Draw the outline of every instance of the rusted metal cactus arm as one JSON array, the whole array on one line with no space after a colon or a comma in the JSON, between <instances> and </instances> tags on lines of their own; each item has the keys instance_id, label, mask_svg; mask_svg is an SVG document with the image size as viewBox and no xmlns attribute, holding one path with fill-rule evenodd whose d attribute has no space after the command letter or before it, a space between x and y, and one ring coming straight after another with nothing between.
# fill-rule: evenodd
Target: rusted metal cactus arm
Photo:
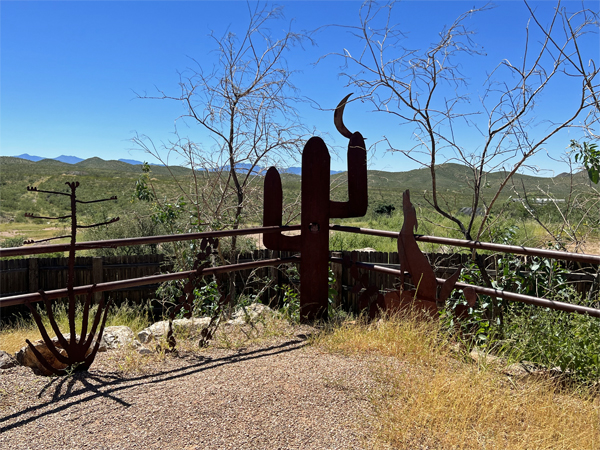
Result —
<instances>
[{"instance_id":1,"label":"rusted metal cactus arm","mask_svg":"<svg viewBox=\"0 0 600 450\"><path fill-rule=\"evenodd\" d=\"M27 245L36 243L40 243L59 239L70 238L70 235L61 235L63 236L58 236L50 238L48 238L40 240L25 240L23 243L23 245Z\"/></svg>"},{"instance_id":2,"label":"rusted metal cactus arm","mask_svg":"<svg viewBox=\"0 0 600 450\"><path fill-rule=\"evenodd\" d=\"M28 303L27 304L32 314L33 319L38 327L43 340L46 344L48 349L57 360L65 364L68 364L69 360L66 356L62 355L56 348L46 330L41 320L39 313ZM63 335L59 332L57 335L58 341L64 349L68 344ZM52 328L56 331L58 328L54 319L51 319ZM26 341L30 348L34 347L28 339ZM46 301L47 308L50 302ZM36 352L33 353L37 356ZM38 357L38 360L42 361Z\"/></svg>"},{"instance_id":3,"label":"rusted metal cactus arm","mask_svg":"<svg viewBox=\"0 0 600 450\"><path fill-rule=\"evenodd\" d=\"M94 322L90 331L86 339L85 333L81 334L80 344L85 338L85 342L83 345L84 350L83 353L85 354L89 348L92 341L98 329L98 326L100 326L100 330L98 333L98 339L101 339L109 308L112 304L112 300L109 300L105 305L104 299L101 299L98 305L98 311L101 312L94 315ZM88 309L90 308L93 296L90 289L90 292L87 297L86 306Z\"/></svg>"},{"instance_id":4,"label":"rusted metal cactus arm","mask_svg":"<svg viewBox=\"0 0 600 450\"><path fill-rule=\"evenodd\" d=\"M117 218L113 218L105 222L93 224L91 225L77 225L77 228L85 229L97 227L99 226L111 224L116 222L120 220L120 217L115 217Z\"/></svg>"},{"instance_id":5,"label":"rusted metal cactus arm","mask_svg":"<svg viewBox=\"0 0 600 450\"><path fill-rule=\"evenodd\" d=\"M48 363L44 357L27 338L26 342L36 358L40 363L45 368L52 373L56 375L62 375L63 371L60 369L55 368L55 367ZM55 348L51 344L48 348Z\"/></svg>"},{"instance_id":6,"label":"rusted metal cactus arm","mask_svg":"<svg viewBox=\"0 0 600 450\"><path fill-rule=\"evenodd\" d=\"M48 193L51 194L60 195L71 196L71 193L69 193L54 191L41 190L36 187L27 186L27 191L32 192ZM67 184L69 183L64 183Z\"/></svg>"},{"instance_id":7,"label":"rusted metal cactus arm","mask_svg":"<svg viewBox=\"0 0 600 450\"><path fill-rule=\"evenodd\" d=\"M24 216L30 218L40 219L55 220L71 218L73 216L69 215L54 217L38 216L31 214L33 213L25 213Z\"/></svg>"},{"instance_id":8,"label":"rusted metal cactus arm","mask_svg":"<svg viewBox=\"0 0 600 450\"><path fill-rule=\"evenodd\" d=\"M100 315L98 312L95 316L94 324L88 335L86 340L82 347L82 354L78 356L80 360L83 356L83 363L80 370L87 370L93 362L98 351L103 334L109 309L112 304L112 300L109 300L105 306L103 299L98 306L98 311L102 312L102 318L100 323ZM95 344L92 351L86 356L86 355L95 336L96 338ZM82 341L85 337L82 332L81 339ZM100 328L98 331L97 329L99 322L100 324ZM89 298L91 299L92 295L90 293Z\"/></svg>"},{"instance_id":9,"label":"rusted metal cactus arm","mask_svg":"<svg viewBox=\"0 0 600 450\"><path fill-rule=\"evenodd\" d=\"M283 198L283 193L280 175L274 166L268 169L264 182L264 197L263 220L263 226L282 226ZM273 250L286 251L300 251L300 244L301 246L300 236L286 236L279 232L275 233L263 234L263 243L265 247Z\"/></svg>"},{"instance_id":10,"label":"rusted metal cactus arm","mask_svg":"<svg viewBox=\"0 0 600 450\"><path fill-rule=\"evenodd\" d=\"M348 196L349 200L346 202L329 201L329 210L330 218L339 218L362 217L367 213L368 204L367 171L367 166L366 149L363 137L359 132L354 132L351 137L348 146L347 158L348 164Z\"/></svg>"},{"instance_id":11,"label":"rusted metal cactus arm","mask_svg":"<svg viewBox=\"0 0 600 450\"><path fill-rule=\"evenodd\" d=\"M113 197L102 199L88 201L76 200L77 203L84 204L99 203L97 202L112 201L117 200L117 196L111 196Z\"/></svg>"}]
</instances>

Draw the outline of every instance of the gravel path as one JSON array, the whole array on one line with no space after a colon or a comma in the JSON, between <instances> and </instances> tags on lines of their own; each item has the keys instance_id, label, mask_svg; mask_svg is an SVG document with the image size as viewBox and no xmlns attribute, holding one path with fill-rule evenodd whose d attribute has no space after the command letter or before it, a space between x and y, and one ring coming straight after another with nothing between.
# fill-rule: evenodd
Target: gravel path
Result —
<instances>
[{"instance_id":1,"label":"gravel path","mask_svg":"<svg viewBox=\"0 0 600 450\"><path fill-rule=\"evenodd\" d=\"M369 430L364 428L365 419L370 413L368 394L373 385L368 362L361 359L328 354L306 345L302 333L292 337L276 339L239 351L213 349L206 352L169 357L143 375L124 375L115 368L114 350L99 355L90 372L63 378L36 377L29 369L18 367L0 371L0 449L350 449L368 448Z\"/></svg>"}]
</instances>

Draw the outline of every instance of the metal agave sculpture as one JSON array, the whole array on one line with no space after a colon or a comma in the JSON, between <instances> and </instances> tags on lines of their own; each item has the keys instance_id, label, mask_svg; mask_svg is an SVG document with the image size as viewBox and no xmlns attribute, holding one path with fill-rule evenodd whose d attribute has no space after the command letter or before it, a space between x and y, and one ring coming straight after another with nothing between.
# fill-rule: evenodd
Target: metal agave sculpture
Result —
<instances>
[{"instance_id":1,"label":"metal agave sculpture","mask_svg":"<svg viewBox=\"0 0 600 450\"><path fill-rule=\"evenodd\" d=\"M50 373L57 375L63 375L76 371L85 371L91 366L97 353L103 333L108 311L112 301L105 302L103 296L99 301L92 325L88 334L88 322L91 308L93 304L93 287L87 295L83 307L82 329L79 337L76 333L76 297L74 293L75 275L75 250L77 229L96 227L113 223L119 220L118 216L106 222L89 225L79 225L77 219L77 204L85 204L116 200L116 196L99 200L86 201L78 200L76 196L76 190L79 186L79 182L69 182L65 183L70 189L69 193L52 191L40 190L35 187L27 187L27 191L67 196L70 198L70 206L71 214L59 217L46 217L27 214L25 217L55 220L71 218L71 234L38 241L26 241L27 245L66 237L70 237L70 244L68 264L68 279L67 284L68 306L69 336L65 337L60 330L53 313L51 301L43 290L38 291L44 302L50 324L57 338L57 343L51 339L43 323L40 315L29 301L27 305L39 329L48 350L55 360L51 362L27 339L27 344L41 365Z\"/></svg>"}]
</instances>

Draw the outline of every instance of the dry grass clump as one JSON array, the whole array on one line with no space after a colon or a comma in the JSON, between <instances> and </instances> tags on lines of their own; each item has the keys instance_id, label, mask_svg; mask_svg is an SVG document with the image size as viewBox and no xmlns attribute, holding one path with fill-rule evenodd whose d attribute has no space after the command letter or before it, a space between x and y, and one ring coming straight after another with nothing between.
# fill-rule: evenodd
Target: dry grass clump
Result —
<instances>
[{"instance_id":1,"label":"dry grass clump","mask_svg":"<svg viewBox=\"0 0 600 450\"><path fill-rule=\"evenodd\" d=\"M30 328L12 327L0 330L0 350L4 351L12 355L26 345L26 339L28 339L32 342L42 338L37 328Z\"/></svg>"},{"instance_id":2,"label":"dry grass clump","mask_svg":"<svg viewBox=\"0 0 600 450\"><path fill-rule=\"evenodd\" d=\"M600 449L600 405L598 399L586 392L561 389L550 379L534 379L516 381L498 372L467 362L465 358L456 359L447 340L443 338L437 323L414 319L414 315L409 314L402 317L393 317L370 324L360 321L345 324L316 338L314 344L332 351L351 353L369 352L398 359L409 363L401 366L387 364L383 361L375 368L380 382L380 390L371 395L375 411L372 424L378 430L375 447L405 449L427 448L446 449Z\"/></svg>"},{"instance_id":3,"label":"dry grass clump","mask_svg":"<svg viewBox=\"0 0 600 450\"><path fill-rule=\"evenodd\" d=\"M224 324L220 325L212 343L214 347L225 349L237 349L261 343L269 339L281 337L289 338L297 333L298 327L293 325L288 321L279 317L275 314L265 314L267 315L257 317L243 325L230 325Z\"/></svg>"},{"instance_id":4,"label":"dry grass clump","mask_svg":"<svg viewBox=\"0 0 600 450\"><path fill-rule=\"evenodd\" d=\"M192 331L188 328L174 326L174 335L176 342L175 352L171 351L165 335L144 345L148 349L152 350L152 353L140 354L136 348L132 345L115 352L110 352L107 360L113 370L115 369L124 376L135 375L149 373L166 364L171 357L186 357L194 355L200 355L212 348L231 350L238 350L260 344L271 339L281 337L288 338L297 334L299 327L291 326L289 322L271 314L262 315L245 324L238 324L234 325L222 324L218 327L213 339L209 341L209 347L199 347L201 333L200 329Z\"/></svg>"},{"instance_id":5,"label":"dry grass clump","mask_svg":"<svg viewBox=\"0 0 600 450\"><path fill-rule=\"evenodd\" d=\"M411 320L408 316L402 318L396 317L389 317L370 324L362 319L343 322L329 333L325 333L316 338L315 343L332 351L349 354L356 353L369 353L373 352L381 355L395 357L410 362L427 362L438 359L433 353L441 351L447 347L448 342L439 331L437 323L432 321Z\"/></svg>"},{"instance_id":6,"label":"dry grass clump","mask_svg":"<svg viewBox=\"0 0 600 450\"><path fill-rule=\"evenodd\" d=\"M26 338L33 342L41 338L40 332L32 318L28 317L19 320L7 326L0 328L0 350L13 354L26 345ZM112 306L109 311L107 319L106 326L125 325L130 327L135 333L150 325L150 320L145 305L138 305L125 302L119 306ZM68 310L66 303L62 302L53 305L53 313L59 327L63 334L69 333ZM50 336L54 336L46 310L39 304L38 309L44 325ZM75 316L77 334L81 329L83 314L83 307L78 305ZM91 327L97 306L93 305L90 311L88 321L88 331Z\"/></svg>"},{"instance_id":7,"label":"dry grass clump","mask_svg":"<svg viewBox=\"0 0 600 450\"><path fill-rule=\"evenodd\" d=\"M111 371L115 371L122 376L142 375L156 372L157 368L163 368L168 355L163 348L157 348L152 353L146 354L141 354L131 345L119 349L118 351L110 351L106 357L105 368ZM100 368L98 363L94 362L93 368Z\"/></svg>"}]
</instances>

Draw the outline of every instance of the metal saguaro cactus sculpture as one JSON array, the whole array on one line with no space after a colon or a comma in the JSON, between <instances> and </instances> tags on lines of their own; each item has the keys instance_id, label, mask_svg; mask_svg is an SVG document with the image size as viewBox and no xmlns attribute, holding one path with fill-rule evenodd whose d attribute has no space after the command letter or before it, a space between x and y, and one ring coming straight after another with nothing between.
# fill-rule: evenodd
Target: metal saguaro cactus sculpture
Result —
<instances>
[{"instance_id":1,"label":"metal saguaro cactus sculpture","mask_svg":"<svg viewBox=\"0 0 600 450\"><path fill-rule=\"evenodd\" d=\"M70 193L40 190L34 187L26 187L29 192L38 192L56 195L64 195L70 197L70 204L71 214L59 217L41 217L26 213L26 217L53 220L71 218L71 234L54 238L70 237L67 290L69 300L68 305L69 339L65 337L59 328L52 311L52 304L43 290L39 291L45 305L51 327L57 338L56 343L51 339L37 310L28 301L27 305L38 327L48 351L45 357L28 339L26 342L36 358L48 374L64 375L72 371L80 371L87 370L93 362L99 347L102 336L110 302L106 303L103 298L99 301L92 326L88 334L88 321L93 299L93 291L87 294L83 307L82 327L79 339L77 338L75 317L76 309L76 297L74 293L75 275L75 247L77 230L81 228L90 228L109 224L118 221L118 217L105 222L91 225L79 225L77 221L77 204L85 204L116 200L116 196L102 200L82 201L77 199L76 192L79 182L66 182L70 189ZM42 241L29 241L25 243L43 242L51 239L46 239Z\"/></svg>"},{"instance_id":2,"label":"metal saguaro cactus sculpture","mask_svg":"<svg viewBox=\"0 0 600 450\"><path fill-rule=\"evenodd\" d=\"M334 119L336 127L341 134L349 139L348 150L348 202L339 202L330 200L330 156L326 145L320 137L312 137L305 145L302 156L301 202L301 236L286 236L281 233L265 234L263 238L265 247L272 250L287 251L300 251L301 255L300 276L301 280L300 295L300 314L303 321L325 319L327 315L328 297L329 223L331 218L344 218L365 216L368 204L366 150L363 136L358 132L351 133L343 124L343 111L350 94L343 99L335 110ZM264 226L282 226L282 202L283 196L280 176L276 168L272 167L267 172L264 183Z\"/></svg>"}]
</instances>

